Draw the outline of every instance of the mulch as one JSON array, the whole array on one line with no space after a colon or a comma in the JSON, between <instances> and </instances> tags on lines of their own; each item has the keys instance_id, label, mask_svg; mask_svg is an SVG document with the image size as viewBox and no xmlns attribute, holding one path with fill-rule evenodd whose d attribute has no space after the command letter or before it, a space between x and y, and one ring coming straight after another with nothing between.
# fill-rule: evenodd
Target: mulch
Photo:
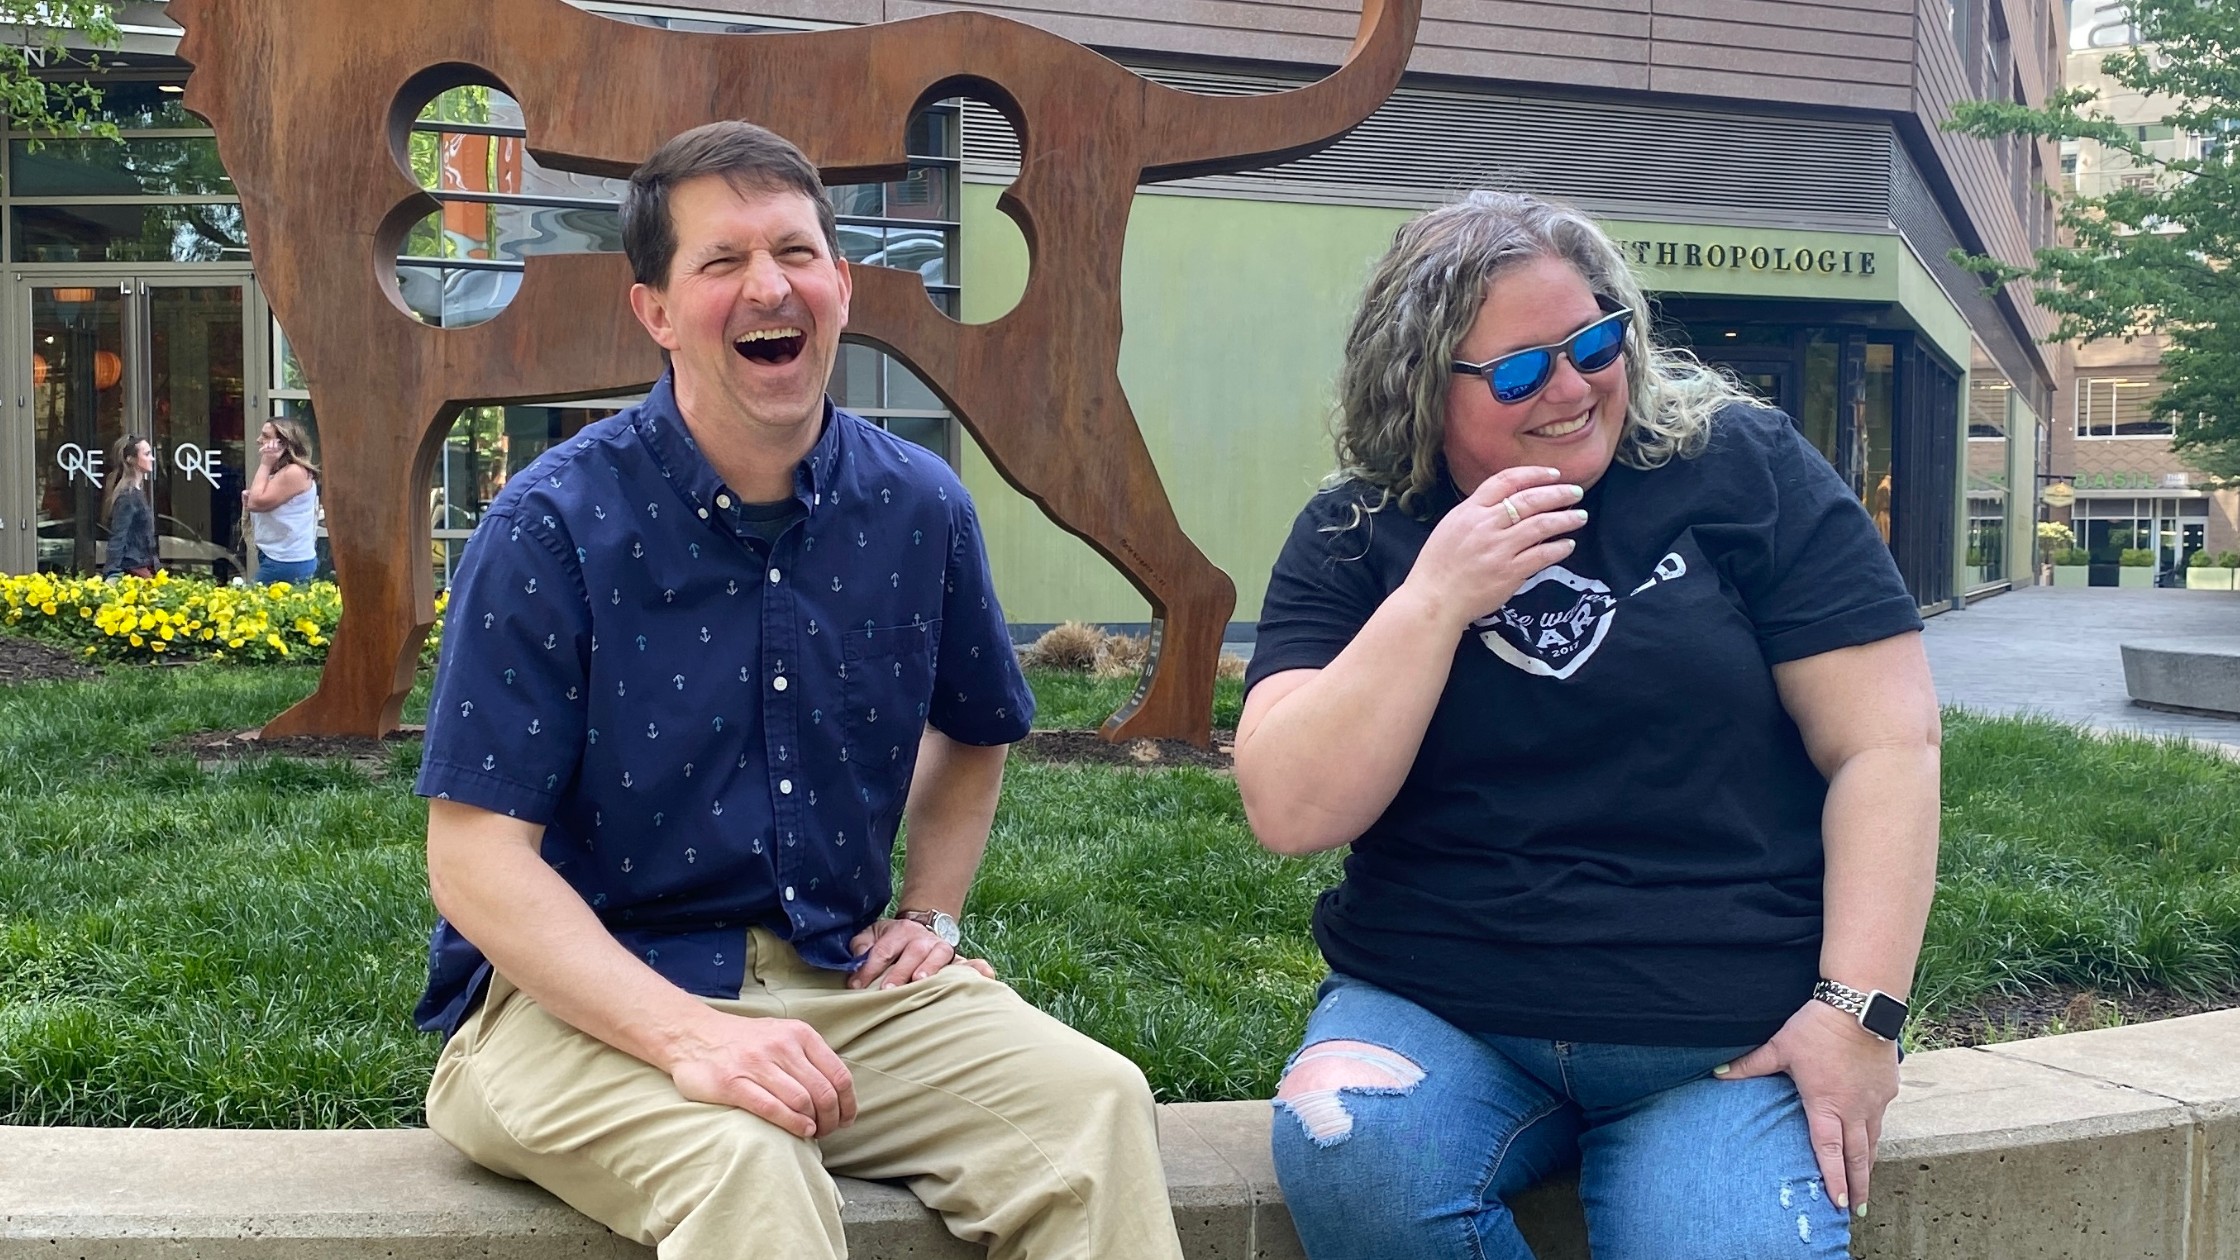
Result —
<instances>
[{"instance_id":1,"label":"mulch","mask_svg":"<svg viewBox=\"0 0 2240 1260\"><path fill-rule=\"evenodd\" d=\"M270 756L309 761L347 761L378 776L387 769L391 749L398 744L420 740L425 732L421 726L405 726L383 737L306 735L265 738L258 729L191 732L154 746L158 754L191 756L205 769L240 760Z\"/></svg>"},{"instance_id":2,"label":"mulch","mask_svg":"<svg viewBox=\"0 0 2240 1260\"><path fill-rule=\"evenodd\" d=\"M0 686L40 681L73 681L101 677L101 671L85 664L80 655L69 650L11 633L0 634Z\"/></svg>"},{"instance_id":3,"label":"mulch","mask_svg":"<svg viewBox=\"0 0 2240 1260\"><path fill-rule=\"evenodd\" d=\"M2240 1006L2240 990L2197 996L2183 995L2160 989L2114 996L2075 986L2056 986L2015 996L1992 998L1920 1023L1915 1029L1916 1043L1924 1048L1969 1047L2044 1035L2142 1023Z\"/></svg>"},{"instance_id":4,"label":"mulch","mask_svg":"<svg viewBox=\"0 0 2240 1260\"><path fill-rule=\"evenodd\" d=\"M1036 730L1012 748L1015 755L1030 761L1101 765L1137 769L1152 769L1188 766L1227 772L1233 771L1234 731L1215 729L1212 749L1201 749L1180 740L1141 739L1120 743L1108 742L1094 731L1072 730Z\"/></svg>"}]
</instances>

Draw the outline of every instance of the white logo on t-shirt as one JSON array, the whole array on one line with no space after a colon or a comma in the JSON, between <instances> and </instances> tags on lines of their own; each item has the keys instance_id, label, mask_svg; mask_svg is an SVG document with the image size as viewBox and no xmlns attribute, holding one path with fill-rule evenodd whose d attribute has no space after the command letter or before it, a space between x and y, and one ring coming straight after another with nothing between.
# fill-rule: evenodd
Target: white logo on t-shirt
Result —
<instances>
[{"instance_id":1,"label":"white logo on t-shirt","mask_svg":"<svg viewBox=\"0 0 2240 1260\"><path fill-rule=\"evenodd\" d=\"M1561 565L1550 566L1529 578L1500 610L1473 623L1481 629L1481 641L1503 661L1530 674L1566 680L1593 656L1607 634L1620 601L1686 574L1688 566L1678 553L1668 553L1657 565L1653 575L1624 596L1613 596L1605 583L1575 573Z\"/></svg>"}]
</instances>

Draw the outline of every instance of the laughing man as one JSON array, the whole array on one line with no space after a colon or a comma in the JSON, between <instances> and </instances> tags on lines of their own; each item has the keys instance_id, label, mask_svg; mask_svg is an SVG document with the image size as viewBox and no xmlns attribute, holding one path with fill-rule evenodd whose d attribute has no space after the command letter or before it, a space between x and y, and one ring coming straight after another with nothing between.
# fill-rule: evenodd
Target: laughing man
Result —
<instances>
[{"instance_id":1,"label":"laughing man","mask_svg":"<svg viewBox=\"0 0 2240 1260\"><path fill-rule=\"evenodd\" d=\"M996 806L1007 745L1027 733L1034 703L1014 662L969 496L942 461L831 405L823 394L847 320L851 281L816 168L770 131L733 121L681 134L634 173L622 214L634 312L672 366L643 402L564 441L511 480L481 522L453 590L418 791L429 798L428 860L438 922L421 1025L448 1036L427 1100L430 1126L481 1165L537 1184L667 1260L845 1255L835 1174L904 1181L960 1235L1000 1257L1178 1257L1145 1082L1133 1064L1023 1003L983 962L958 956L958 921ZM890 849L905 814L911 841L892 918Z\"/></svg>"}]
</instances>

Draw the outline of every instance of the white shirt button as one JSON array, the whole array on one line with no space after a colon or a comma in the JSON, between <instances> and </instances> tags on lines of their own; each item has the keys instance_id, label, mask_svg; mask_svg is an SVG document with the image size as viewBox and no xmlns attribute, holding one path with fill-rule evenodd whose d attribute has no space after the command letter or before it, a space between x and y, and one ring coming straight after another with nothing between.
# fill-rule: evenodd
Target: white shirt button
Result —
<instances>
[{"instance_id":1,"label":"white shirt button","mask_svg":"<svg viewBox=\"0 0 2240 1260\"><path fill-rule=\"evenodd\" d=\"M787 886L784 890L783 895L786 900L790 901L795 899L795 889L791 886Z\"/></svg>"},{"instance_id":2,"label":"white shirt button","mask_svg":"<svg viewBox=\"0 0 2240 1260\"><path fill-rule=\"evenodd\" d=\"M730 508L732 504L730 497L726 494L719 494L716 498L717 507L724 509Z\"/></svg>"},{"instance_id":3,"label":"white shirt button","mask_svg":"<svg viewBox=\"0 0 2240 1260\"><path fill-rule=\"evenodd\" d=\"M784 692L788 686L788 681L782 674L773 679L772 685L775 691Z\"/></svg>"},{"instance_id":4,"label":"white shirt button","mask_svg":"<svg viewBox=\"0 0 2240 1260\"><path fill-rule=\"evenodd\" d=\"M781 779L778 786L781 794L792 794L793 788L790 779Z\"/></svg>"},{"instance_id":5,"label":"white shirt button","mask_svg":"<svg viewBox=\"0 0 2240 1260\"><path fill-rule=\"evenodd\" d=\"M704 520L708 518L710 514L706 508L698 508L697 514L699 518Z\"/></svg>"},{"instance_id":6,"label":"white shirt button","mask_svg":"<svg viewBox=\"0 0 2240 1260\"><path fill-rule=\"evenodd\" d=\"M768 571L768 579L771 584L777 584L780 580L780 570L773 568Z\"/></svg>"}]
</instances>

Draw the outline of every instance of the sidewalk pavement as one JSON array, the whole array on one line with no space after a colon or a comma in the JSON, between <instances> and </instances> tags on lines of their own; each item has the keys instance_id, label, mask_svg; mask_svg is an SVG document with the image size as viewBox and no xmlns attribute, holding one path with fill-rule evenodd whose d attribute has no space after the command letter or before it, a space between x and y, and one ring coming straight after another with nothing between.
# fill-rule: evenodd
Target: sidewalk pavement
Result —
<instances>
[{"instance_id":1,"label":"sidewalk pavement","mask_svg":"<svg viewBox=\"0 0 2240 1260\"><path fill-rule=\"evenodd\" d=\"M1985 713L2032 714L2104 731L2188 738L2240 759L2240 721L2183 715L2141 708L2129 703L2119 645L2156 639L2221 638L2240 650L2240 593L2150 589L2028 587L1928 619L1925 642L1940 699L1948 705Z\"/></svg>"}]
</instances>

